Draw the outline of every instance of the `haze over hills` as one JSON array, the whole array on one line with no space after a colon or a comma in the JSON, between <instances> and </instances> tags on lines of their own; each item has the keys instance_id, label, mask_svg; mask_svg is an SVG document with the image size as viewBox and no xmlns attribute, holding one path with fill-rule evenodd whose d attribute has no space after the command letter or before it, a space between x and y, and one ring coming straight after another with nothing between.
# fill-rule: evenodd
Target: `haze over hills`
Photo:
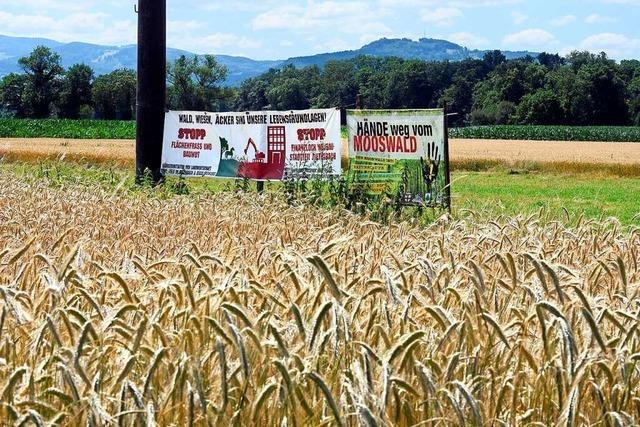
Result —
<instances>
[{"instance_id":1,"label":"haze over hills","mask_svg":"<svg viewBox=\"0 0 640 427\"><path fill-rule=\"evenodd\" d=\"M368 44L359 49L278 60L266 61L254 60L243 57L224 55L215 55L219 62L227 66L230 72L227 84L234 86L249 78L257 76L273 68L289 64L301 67L312 65L322 66L330 60L342 60L354 58L360 55L381 56L393 56L409 59L458 61L467 58L482 58L486 51L480 50L471 50L449 41L423 38L417 41L406 39L381 39ZM0 35L0 76L19 71L18 59L29 54L37 45L45 45L61 55L63 66L68 67L77 63L84 63L92 67L98 76L120 68L128 68L135 69L137 56L135 45L121 46L105 46L78 42L64 43L46 39L32 38L20 38ZM181 55L193 55L193 53L178 49L168 48L167 53L168 60L173 61ZM503 51L507 58L516 58L528 55L536 56L537 53L523 51L519 52Z\"/></svg>"}]
</instances>

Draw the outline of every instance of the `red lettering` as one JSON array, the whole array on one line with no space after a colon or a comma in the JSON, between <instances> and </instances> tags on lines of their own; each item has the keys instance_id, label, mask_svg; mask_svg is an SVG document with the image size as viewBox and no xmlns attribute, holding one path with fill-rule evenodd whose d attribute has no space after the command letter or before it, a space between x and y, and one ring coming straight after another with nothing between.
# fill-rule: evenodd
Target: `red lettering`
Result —
<instances>
[{"instance_id":1,"label":"red lettering","mask_svg":"<svg viewBox=\"0 0 640 427\"><path fill-rule=\"evenodd\" d=\"M205 129L190 129L180 128L178 134L178 139L204 140L207 134Z\"/></svg>"},{"instance_id":2,"label":"red lettering","mask_svg":"<svg viewBox=\"0 0 640 427\"><path fill-rule=\"evenodd\" d=\"M363 151L363 136L359 135L355 136L354 137L354 151Z\"/></svg>"},{"instance_id":3,"label":"red lettering","mask_svg":"<svg viewBox=\"0 0 640 427\"><path fill-rule=\"evenodd\" d=\"M196 151L184 151L183 153L183 157L186 158L199 158L200 156L200 152Z\"/></svg>"},{"instance_id":4,"label":"red lettering","mask_svg":"<svg viewBox=\"0 0 640 427\"><path fill-rule=\"evenodd\" d=\"M298 129L297 133L299 141L308 140L316 141L319 140L324 140L326 137L326 130L321 128L317 128L315 129Z\"/></svg>"}]
</instances>

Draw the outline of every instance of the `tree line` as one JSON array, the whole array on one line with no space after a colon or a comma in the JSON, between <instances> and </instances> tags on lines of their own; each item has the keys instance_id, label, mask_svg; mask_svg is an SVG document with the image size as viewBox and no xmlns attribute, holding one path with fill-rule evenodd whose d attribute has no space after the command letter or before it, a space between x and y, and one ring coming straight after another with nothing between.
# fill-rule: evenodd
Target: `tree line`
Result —
<instances>
[{"instance_id":1,"label":"tree line","mask_svg":"<svg viewBox=\"0 0 640 427\"><path fill-rule=\"evenodd\" d=\"M352 60L329 62L324 68L312 67L297 69L292 66L271 70L263 75L244 82L239 89L235 104L237 110L254 110L266 107L283 110L334 106L353 107L357 95L362 94L362 107L376 109L435 108L447 105L449 111L459 113L452 119L456 125L526 124L537 125L640 125L640 60L626 60L619 63L608 58L605 53L574 52L564 57L554 54L541 53L536 59L530 56L509 61L499 50L486 53L483 59L468 59L458 62L432 62L385 57L360 57Z\"/></svg>"},{"instance_id":2,"label":"tree line","mask_svg":"<svg viewBox=\"0 0 640 427\"><path fill-rule=\"evenodd\" d=\"M360 57L350 60L330 61L323 67L314 66L299 68L289 65L247 80L238 88L223 87L229 71L210 55L179 58L167 66L167 108L180 110L243 111L268 109L281 110L339 107L353 108L357 95L361 95L363 107L376 109L433 108L447 105L449 110L458 114L452 118L455 125L525 124L538 125L640 125L640 60L613 61L603 53L573 52L565 57L543 53L538 56L509 60L499 51L490 51L481 59L467 59L459 62L408 60L391 57ZM54 117L69 118L132 119L135 114L136 71L124 69L96 77L89 66L80 63L64 71L59 56L45 47L38 47L29 56L18 60L23 73L13 73L0 80L0 115L37 118Z\"/></svg>"},{"instance_id":3,"label":"tree line","mask_svg":"<svg viewBox=\"0 0 640 427\"><path fill-rule=\"evenodd\" d=\"M38 46L28 57L20 58L18 62L22 72L9 74L0 80L0 117L33 118L39 119L52 117L72 119L91 118L110 120L131 120L135 117L137 78L136 71L129 69L121 69L97 77L87 64L76 64L66 70L62 67L60 56L44 46ZM169 108L179 109L215 111L228 110L233 107L234 89L225 88L221 86L228 74L228 70L217 62L213 56L207 55L203 57L181 57L167 66L168 87L167 92L167 103Z\"/></svg>"}]
</instances>

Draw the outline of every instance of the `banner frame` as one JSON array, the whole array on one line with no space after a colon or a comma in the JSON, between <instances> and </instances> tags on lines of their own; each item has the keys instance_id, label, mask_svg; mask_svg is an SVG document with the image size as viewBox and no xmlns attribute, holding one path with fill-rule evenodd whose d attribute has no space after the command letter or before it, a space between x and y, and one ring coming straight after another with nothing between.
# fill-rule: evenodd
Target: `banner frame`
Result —
<instances>
[{"instance_id":1,"label":"banner frame","mask_svg":"<svg viewBox=\"0 0 640 427\"><path fill-rule=\"evenodd\" d=\"M449 214L452 214L451 192L450 155L449 132L448 107L446 101L443 106L444 116L444 144L445 178L445 196L446 206Z\"/></svg>"}]
</instances>

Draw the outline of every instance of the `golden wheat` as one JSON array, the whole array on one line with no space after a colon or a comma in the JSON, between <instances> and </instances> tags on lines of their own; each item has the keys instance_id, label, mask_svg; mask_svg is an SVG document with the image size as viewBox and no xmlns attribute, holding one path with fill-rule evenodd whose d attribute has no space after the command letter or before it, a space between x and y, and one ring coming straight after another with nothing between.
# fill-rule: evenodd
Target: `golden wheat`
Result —
<instances>
[{"instance_id":1,"label":"golden wheat","mask_svg":"<svg viewBox=\"0 0 640 427\"><path fill-rule=\"evenodd\" d=\"M440 221L425 229L408 224L378 225L353 214L285 204L277 195L247 196L232 194L163 198L149 193L121 194L71 185L56 189L44 183L27 183L0 172L0 424L43 425L362 425L630 425L640 419L640 304L640 230L623 230L613 219L602 223L582 220L573 228L537 215L492 220Z\"/></svg>"}]
</instances>

